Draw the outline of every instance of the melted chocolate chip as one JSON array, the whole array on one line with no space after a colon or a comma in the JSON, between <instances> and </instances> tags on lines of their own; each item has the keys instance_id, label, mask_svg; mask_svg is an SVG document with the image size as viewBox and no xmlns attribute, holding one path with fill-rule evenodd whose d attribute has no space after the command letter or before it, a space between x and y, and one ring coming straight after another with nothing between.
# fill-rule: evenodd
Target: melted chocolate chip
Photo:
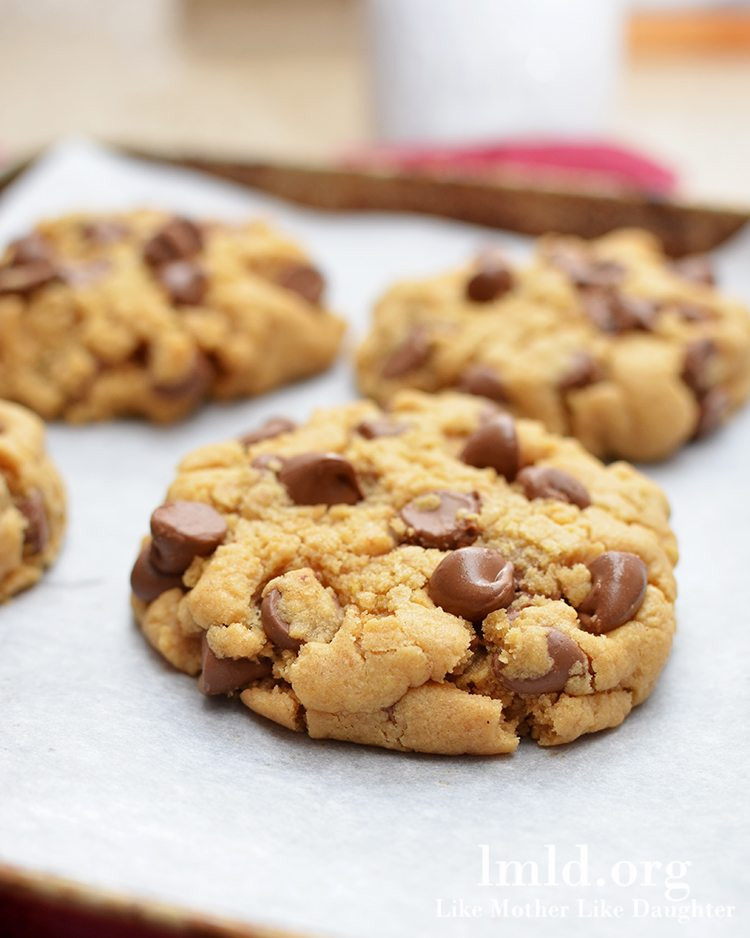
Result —
<instances>
[{"instance_id":1,"label":"melted chocolate chip","mask_svg":"<svg viewBox=\"0 0 750 938\"><path fill-rule=\"evenodd\" d=\"M599 381L604 377L603 369L590 353L584 350L577 350L572 355L569 364L568 369L558 383L559 389L564 391L581 389Z\"/></svg>"},{"instance_id":2,"label":"melted chocolate chip","mask_svg":"<svg viewBox=\"0 0 750 938\"><path fill-rule=\"evenodd\" d=\"M50 534L49 521L43 497L39 490L34 490L17 502L16 506L26 519L26 527L24 533L24 552L32 555L42 553L49 542Z\"/></svg>"},{"instance_id":3,"label":"melted chocolate chip","mask_svg":"<svg viewBox=\"0 0 750 938\"><path fill-rule=\"evenodd\" d=\"M466 284L466 295L469 300L475 303L488 303L500 298L512 289L514 280L512 272L505 258L501 252L494 249L482 253L477 259L474 272Z\"/></svg>"},{"instance_id":4,"label":"melted chocolate chip","mask_svg":"<svg viewBox=\"0 0 750 938\"><path fill-rule=\"evenodd\" d=\"M479 529L476 518L466 515L476 515L479 511L481 502L477 493L462 493L446 491L435 491L418 496L406 504L400 511L400 516L407 526L407 532L404 541L428 548L447 550L468 546L475 541L479 533Z\"/></svg>"},{"instance_id":5,"label":"melted chocolate chip","mask_svg":"<svg viewBox=\"0 0 750 938\"><path fill-rule=\"evenodd\" d=\"M687 322L703 322L711 320L715 318L713 310L709 307L694 303L686 302L680 302L672 307L679 317Z\"/></svg>"},{"instance_id":6,"label":"melted chocolate chip","mask_svg":"<svg viewBox=\"0 0 750 938\"><path fill-rule=\"evenodd\" d=\"M403 340L387 357L381 367L381 376L385 378L397 378L416 370L426 363L430 355L430 345L427 331L424 327L417 325L412 328Z\"/></svg>"},{"instance_id":7,"label":"melted chocolate chip","mask_svg":"<svg viewBox=\"0 0 750 938\"><path fill-rule=\"evenodd\" d=\"M642 604L645 595L648 578L647 566L639 556L627 552L609 551L602 554L588 565L592 580L592 587L578 609L582 629L597 634L605 633L631 620Z\"/></svg>"},{"instance_id":8,"label":"melted chocolate chip","mask_svg":"<svg viewBox=\"0 0 750 938\"><path fill-rule=\"evenodd\" d=\"M716 280L712 259L707 255L699 255L695 254L682 257L672 262L672 270L682 278L694 283L710 286L715 286Z\"/></svg>"},{"instance_id":9,"label":"melted chocolate chip","mask_svg":"<svg viewBox=\"0 0 750 938\"><path fill-rule=\"evenodd\" d=\"M292 421L283 417L270 417L256 430L243 435L238 439L244 446L250 446L267 439L271 439L296 429L296 424Z\"/></svg>"},{"instance_id":10,"label":"melted chocolate chip","mask_svg":"<svg viewBox=\"0 0 750 938\"><path fill-rule=\"evenodd\" d=\"M206 556L213 552L223 541L228 530L222 515L210 506L203 503L190 501L172 501L159 506L151 515L151 531L152 535L151 560L155 568L161 573L178 574L185 571L195 556Z\"/></svg>"},{"instance_id":11,"label":"melted chocolate chip","mask_svg":"<svg viewBox=\"0 0 750 938\"><path fill-rule=\"evenodd\" d=\"M145 245L143 251L144 260L151 266L158 267L172 261L190 258L199 252L203 245L203 238L200 227L187 218L175 217L166 223Z\"/></svg>"},{"instance_id":12,"label":"melted chocolate chip","mask_svg":"<svg viewBox=\"0 0 750 938\"><path fill-rule=\"evenodd\" d=\"M334 504L354 504L364 498L354 467L344 458L336 454L311 452L285 459L283 466L279 473L279 480L285 487L292 501L297 505Z\"/></svg>"},{"instance_id":13,"label":"melted chocolate chip","mask_svg":"<svg viewBox=\"0 0 750 938\"><path fill-rule=\"evenodd\" d=\"M199 400L205 397L215 375L213 367L207 356L202 351L197 351L191 368L184 378L172 384L155 384L152 389L161 397L173 400Z\"/></svg>"},{"instance_id":14,"label":"melted chocolate chip","mask_svg":"<svg viewBox=\"0 0 750 938\"><path fill-rule=\"evenodd\" d=\"M547 247L544 255L549 262L559 270L566 274L578 288L608 288L617 286L624 278L625 268L616 261L594 258L583 246L561 243L553 243Z\"/></svg>"},{"instance_id":15,"label":"melted chocolate chip","mask_svg":"<svg viewBox=\"0 0 750 938\"><path fill-rule=\"evenodd\" d=\"M58 270L47 260L40 259L23 264L0 269L0 295L7 294L13 294L26 295L58 279Z\"/></svg>"},{"instance_id":16,"label":"melted chocolate chip","mask_svg":"<svg viewBox=\"0 0 750 938\"><path fill-rule=\"evenodd\" d=\"M547 467L529 466L520 471L517 479L528 499L554 499L576 505L582 509L587 507L592 503L585 487L576 479L567 473L555 468Z\"/></svg>"},{"instance_id":17,"label":"melted chocolate chip","mask_svg":"<svg viewBox=\"0 0 750 938\"><path fill-rule=\"evenodd\" d=\"M617 294L615 302L615 318L618 331L631 329L652 330L659 311L658 305L653 301L639 297L626 296L622 294Z\"/></svg>"},{"instance_id":18,"label":"melted chocolate chip","mask_svg":"<svg viewBox=\"0 0 750 938\"><path fill-rule=\"evenodd\" d=\"M535 678L513 678L506 675L506 668L497 658L493 659L494 669L499 681L511 692L521 694L541 694L562 692L571 675L571 672L576 665L581 665L581 674L586 669L587 659L584 653L572 638L560 630L552 628L547 632L547 652L553 663L547 673Z\"/></svg>"},{"instance_id":19,"label":"melted chocolate chip","mask_svg":"<svg viewBox=\"0 0 750 938\"><path fill-rule=\"evenodd\" d=\"M467 367L459 377L457 385L458 389L473 395L485 397L498 403L506 403L509 399L507 392L496 370L490 366L479 364L472 364Z\"/></svg>"},{"instance_id":20,"label":"melted chocolate chip","mask_svg":"<svg viewBox=\"0 0 750 938\"><path fill-rule=\"evenodd\" d=\"M613 287L621 283L625 274L625 269L622 264L611 260L599 259L590 261L586 266L578 270L574 280L576 286L585 288L592 287Z\"/></svg>"},{"instance_id":21,"label":"melted chocolate chip","mask_svg":"<svg viewBox=\"0 0 750 938\"><path fill-rule=\"evenodd\" d=\"M205 636L202 641L201 658L201 673L198 684L200 690L207 695L227 694L246 687L257 680L270 676L272 672L272 664L268 659L260 660L219 658L212 651Z\"/></svg>"},{"instance_id":22,"label":"melted chocolate chip","mask_svg":"<svg viewBox=\"0 0 750 938\"><path fill-rule=\"evenodd\" d=\"M587 289L580 294L584 311L594 325L604 332L614 334L635 330L648 330L652 329L658 310L656 304L643 298L628 296L613 290Z\"/></svg>"},{"instance_id":23,"label":"melted chocolate chip","mask_svg":"<svg viewBox=\"0 0 750 938\"><path fill-rule=\"evenodd\" d=\"M681 376L684 382L697 394L701 394L708 390L710 386L708 375L711 363L716 354L716 345L714 341L707 338L692 341L686 348Z\"/></svg>"},{"instance_id":24,"label":"melted chocolate chip","mask_svg":"<svg viewBox=\"0 0 750 938\"><path fill-rule=\"evenodd\" d=\"M40 261L53 261L53 252L51 246L47 240L36 231L12 242L9 246L9 266L22 266Z\"/></svg>"},{"instance_id":25,"label":"melted chocolate chip","mask_svg":"<svg viewBox=\"0 0 750 938\"><path fill-rule=\"evenodd\" d=\"M716 431L723 424L731 409L731 401L729 395L723 388L713 387L699 398L699 415L694 434L695 439L702 438Z\"/></svg>"},{"instance_id":26,"label":"melted chocolate chip","mask_svg":"<svg viewBox=\"0 0 750 938\"><path fill-rule=\"evenodd\" d=\"M611 332L618 331L613 327L612 299L611 294L602 290L587 290L581 294L580 299L585 314L596 327L605 332Z\"/></svg>"},{"instance_id":27,"label":"melted chocolate chip","mask_svg":"<svg viewBox=\"0 0 750 938\"><path fill-rule=\"evenodd\" d=\"M140 552L132 569L130 580L132 592L137 598L146 603L150 603L165 591L175 588L182 588L182 578L180 574L173 575L161 573L153 565L151 561L151 545L147 544Z\"/></svg>"},{"instance_id":28,"label":"melted chocolate chip","mask_svg":"<svg viewBox=\"0 0 750 938\"><path fill-rule=\"evenodd\" d=\"M277 280L278 284L288 290L295 293L311 305L320 306L326 286L325 278L318 269L308 264L300 263L291 265L283 269Z\"/></svg>"},{"instance_id":29,"label":"melted chocolate chip","mask_svg":"<svg viewBox=\"0 0 750 938\"><path fill-rule=\"evenodd\" d=\"M480 621L492 612L509 605L515 594L514 567L498 551L480 547L465 547L448 554L435 569L428 583L428 593L435 604L452 614L476 622Z\"/></svg>"},{"instance_id":30,"label":"melted chocolate chip","mask_svg":"<svg viewBox=\"0 0 750 938\"><path fill-rule=\"evenodd\" d=\"M198 305L203 301L207 287L207 278L202 266L192 260L176 260L159 266L157 272L157 278L168 294L170 299L177 305Z\"/></svg>"},{"instance_id":31,"label":"melted chocolate chip","mask_svg":"<svg viewBox=\"0 0 750 938\"><path fill-rule=\"evenodd\" d=\"M407 425L393 421L386 417L380 418L371 418L363 421L356 427L356 431L365 438L370 440L382 437L402 435L408 428Z\"/></svg>"},{"instance_id":32,"label":"melted chocolate chip","mask_svg":"<svg viewBox=\"0 0 750 938\"><path fill-rule=\"evenodd\" d=\"M490 467L511 482L515 477L519 466L519 447L514 420L507 414L498 413L485 419L467 440L460 457L466 464L481 468Z\"/></svg>"},{"instance_id":33,"label":"melted chocolate chip","mask_svg":"<svg viewBox=\"0 0 750 938\"><path fill-rule=\"evenodd\" d=\"M262 599L261 610L261 623L268 639L279 649L298 650L302 643L289 635L289 625L281 614L279 606L280 593L277 589L273 589Z\"/></svg>"}]
</instances>

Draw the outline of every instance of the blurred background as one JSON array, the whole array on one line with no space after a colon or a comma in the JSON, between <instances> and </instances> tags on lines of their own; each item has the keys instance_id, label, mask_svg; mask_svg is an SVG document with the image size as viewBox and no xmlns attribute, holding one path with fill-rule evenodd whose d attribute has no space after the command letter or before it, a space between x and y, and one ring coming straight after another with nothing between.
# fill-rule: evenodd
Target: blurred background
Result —
<instances>
[{"instance_id":1,"label":"blurred background","mask_svg":"<svg viewBox=\"0 0 750 938\"><path fill-rule=\"evenodd\" d=\"M504 171L535 175L553 172L612 170L612 159L633 185L656 192L676 191L694 199L750 207L750 0L375 0L30 0L0 0L0 164L29 153L65 134L82 133L143 148L301 161L340 160L457 166L468 172ZM601 151L602 142L619 149Z\"/></svg>"}]
</instances>

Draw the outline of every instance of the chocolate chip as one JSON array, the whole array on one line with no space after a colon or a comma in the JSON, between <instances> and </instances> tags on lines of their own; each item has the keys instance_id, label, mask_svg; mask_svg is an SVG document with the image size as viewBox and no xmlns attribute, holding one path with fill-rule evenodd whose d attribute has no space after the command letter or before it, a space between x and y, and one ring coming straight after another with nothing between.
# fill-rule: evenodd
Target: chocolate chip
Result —
<instances>
[{"instance_id":1,"label":"chocolate chip","mask_svg":"<svg viewBox=\"0 0 750 938\"><path fill-rule=\"evenodd\" d=\"M39 490L34 490L18 501L16 506L26 519L26 526L24 534L24 552L28 554L39 554L43 552L49 542L50 534L49 521L43 497Z\"/></svg>"},{"instance_id":2,"label":"chocolate chip","mask_svg":"<svg viewBox=\"0 0 750 938\"><path fill-rule=\"evenodd\" d=\"M713 387L699 398L699 405L700 411L694 435L695 439L702 438L716 431L723 424L731 409L731 401L729 395L723 388Z\"/></svg>"},{"instance_id":3,"label":"chocolate chip","mask_svg":"<svg viewBox=\"0 0 750 938\"><path fill-rule=\"evenodd\" d=\"M213 552L225 538L227 531L226 523L222 515L210 506L200 502L188 501L172 501L159 506L151 515L151 531L153 539L151 550L151 562L160 573L177 574L185 571L195 556L206 556Z\"/></svg>"},{"instance_id":4,"label":"chocolate chip","mask_svg":"<svg viewBox=\"0 0 750 938\"><path fill-rule=\"evenodd\" d=\"M587 266L578 270L576 275L573 279L578 287L614 287L621 282L625 274L625 269L621 263L609 260L592 260Z\"/></svg>"},{"instance_id":5,"label":"chocolate chip","mask_svg":"<svg viewBox=\"0 0 750 938\"><path fill-rule=\"evenodd\" d=\"M188 218L175 217L169 221L146 242L143 251L144 260L151 266L157 267L172 261L190 258L199 252L203 245L203 238L200 228Z\"/></svg>"},{"instance_id":6,"label":"chocolate chip","mask_svg":"<svg viewBox=\"0 0 750 938\"><path fill-rule=\"evenodd\" d=\"M465 547L448 554L435 569L429 580L427 590L432 600L447 612L474 622L480 621L492 612L509 605L515 594L514 567L498 551L480 547Z\"/></svg>"},{"instance_id":7,"label":"chocolate chip","mask_svg":"<svg viewBox=\"0 0 750 938\"><path fill-rule=\"evenodd\" d=\"M466 297L474 303L487 303L498 299L512 289L514 281L512 272L503 254L497 250L493 249L482 253L477 259L474 272L466 284Z\"/></svg>"},{"instance_id":8,"label":"chocolate chip","mask_svg":"<svg viewBox=\"0 0 750 938\"><path fill-rule=\"evenodd\" d=\"M382 437L395 436L401 435L408 429L407 425L390 420L389 418L384 417L382 418L371 418L363 421L357 425L356 430L363 437L370 440Z\"/></svg>"},{"instance_id":9,"label":"chocolate chip","mask_svg":"<svg viewBox=\"0 0 750 938\"><path fill-rule=\"evenodd\" d=\"M636 329L649 330L653 328L659 309L655 302L644 298L628 296L617 294L615 305L615 316L617 324L619 330Z\"/></svg>"},{"instance_id":10,"label":"chocolate chip","mask_svg":"<svg viewBox=\"0 0 750 938\"><path fill-rule=\"evenodd\" d=\"M381 375L385 378L396 378L416 370L426 363L430 355L430 345L427 330L421 326L414 326L401 343L390 353L381 366Z\"/></svg>"},{"instance_id":11,"label":"chocolate chip","mask_svg":"<svg viewBox=\"0 0 750 938\"><path fill-rule=\"evenodd\" d=\"M514 421L509 415L499 413L485 419L468 439L460 455L461 460L469 465L481 468L490 467L511 482L515 477L519 466L519 446Z\"/></svg>"},{"instance_id":12,"label":"chocolate chip","mask_svg":"<svg viewBox=\"0 0 750 938\"><path fill-rule=\"evenodd\" d=\"M571 357L568 369L558 383L558 388L564 391L581 389L599 381L604 377L603 369L590 353L584 350L576 350Z\"/></svg>"},{"instance_id":13,"label":"chocolate chip","mask_svg":"<svg viewBox=\"0 0 750 938\"><path fill-rule=\"evenodd\" d=\"M496 370L489 366L481 364L472 364L467 367L459 377L457 385L458 389L467 393L478 396L482 396L499 403L506 403L509 399L507 392Z\"/></svg>"},{"instance_id":14,"label":"chocolate chip","mask_svg":"<svg viewBox=\"0 0 750 938\"><path fill-rule=\"evenodd\" d=\"M567 473L555 468L532 466L522 469L517 478L528 499L554 499L576 505L582 509L588 507L591 503L589 495L585 487L576 479Z\"/></svg>"},{"instance_id":15,"label":"chocolate chip","mask_svg":"<svg viewBox=\"0 0 750 938\"><path fill-rule=\"evenodd\" d=\"M153 565L151 559L151 545L147 544L140 552L132 569L130 580L132 592L136 597L146 603L150 603L165 591L175 588L182 588L182 578L180 574L173 575L160 573Z\"/></svg>"},{"instance_id":16,"label":"chocolate chip","mask_svg":"<svg viewBox=\"0 0 750 938\"><path fill-rule=\"evenodd\" d=\"M204 298L208 283L206 275L202 267L194 261L188 260L176 260L162 265L157 269L157 278L168 294L173 303L180 305L199 305Z\"/></svg>"},{"instance_id":17,"label":"chocolate chip","mask_svg":"<svg viewBox=\"0 0 750 938\"><path fill-rule=\"evenodd\" d=\"M58 270L47 260L38 260L15 266L0 268L0 295L7 294L13 294L26 295L58 279Z\"/></svg>"},{"instance_id":18,"label":"chocolate chip","mask_svg":"<svg viewBox=\"0 0 750 938\"><path fill-rule=\"evenodd\" d=\"M325 278L318 269L308 264L298 263L284 268L278 277L277 281L280 286L297 294L310 304L314 306L320 306L326 286Z\"/></svg>"},{"instance_id":19,"label":"chocolate chip","mask_svg":"<svg viewBox=\"0 0 750 938\"><path fill-rule=\"evenodd\" d=\"M9 266L21 266L41 261L52 261L53 253L51 244L36 231L28 235L13 241L9 246Z\"/></svg>"},{"instance_id":20,"label":"chocolate chip","mask_svg":"<svg viewBox=\"0 0 750 938\"><path fill-rule=\"evenodd\" d=\"M710 321L715 318L713 310L706 306L694 303L685 302L681 302L671 307L683 321L694 323Z\"/></svg>"},{"instance_id":21,"label":"chocolate chip","mask_svg":"<svg viewBox=\"0 0 750 938\"><path fill-rule=\"evenodd\" d=\"M694 283L710 286L714 286L716 282L715 273L712 260L708 255L700 255L696 254L682 257L672 262L672 268L674 272L684 279Z\"/></svg>"},{"instance_id":22,"label":"chocolate chip","mask_svg":"<svg viewBox=\"0 0 750 938\"><path fill-rule=\"evenodd\" d=\"M278 589L272 589L263 599L261 605L261 623L268 638L277 648L297 651L302 643L289 635L289 625L281 614L279 606L281 595Z\"/></svg>"},{"instance_id":23,"label":"chocolate chip","mask_svg":"<svg viewBox=\"0 0 750 938\"><path fill-rule=\"evenodd\" d=\"M595 287L607 288L617 286L623 279L626 271L622 264L615 261L595 258L583 247L570 244L560 243L549 245L544 255L548 261L559 270L566 274L575 285L580 288L588 288Z\"/></svg>"},{"instance_id":24,"label":"chocolate chip","mask_svg":"<svg viewBox=\"0 0 750 938\"><path fill-rule=\"evenodd\" d=\"M511 692L521 694L536 694L557 693L563 690L576 664L581 665L581 674L585 671L587 663L586 655L572 638L558 629L550 628L547 633L547 652L553 663L547 673L535 678L512 678L506 675L506 666L496 657L493 662L495 672L501 684Z\"/></svg>"},{"instance_id":25,"label":"chocolate chip","mask_svg":"<svg viewBox=\"0 0 750 938\"><path fill-rule=\"evenodd\" d=\"M255 681L270 676L272 672L272 662L266 659L262 660L219 658L212 651L205 636L202 641L201 658L201 673L198 684L200 690L207 695L227 694L246 687Z\"/></svg>"},{"instance_id":26,"label":"chocolate chip","mask_svg":"<svg viewBox=\"0 0 750 938\"><path fill-rule=\"evenodd\" d=\"M684 382L697 394L701 394L709 389L708 372L712 361L716 354L716 344L712 339L703 338L691 342L686 348L681 376Z\"/></svg>"},{"instance_id":27,"label":"chocolate chip","mask_svg":"<svg viewBox=\"0 0 750 938\"><path fill-rule=\"evenodd\" d=\"M434 491L415 497L400 510L400 516L407 526L407 532L404 541L428 548L448 550L471 545L480 533L476 518L466 515L476 515L479 511L481 502L477 493L462 493L446 491Z\"/></svg>"},{"instance_id":28,"label":"chocolate chip","mask_svg":"<svg viewBox=\"0 0 750 938\"><path fill-rule=\"evenodd\" d=\"M642 298L624 295L618 291L595 289L587 289L580 294L584 311L593 324L606 333L617 334L627 331L652 329L659 309L654 302Z\"/></svg>"},{"instance_id":29,"label":"chocolate chip","mask_svg":"<svg viewBox=\"0 0 750 938\"><path fill-rule=\"evenodd\" d=\"M598 328L606 333L616 331L613 327L614 319L612 311L612 298L609 292L601 290L588 290L581 293L580 299L583 310L588 319Z\"/></svg>"},{"instance_id":30,"label":"chocolate chip","mask_svg":"<svg viewBox=\"0 0 750 938\"><path fill-rule=\"evenodd\" d=\"M128 228L123 222L112 219L101 218L103 219L94 219L83 224L82 229L83 236L88 240L94 244L102 246L110 245L118 241L123 239L128 232Z\"/></svg>"},{"instance_id":31,"label":"chocolate chip","mask_svg":"<svg viewBox=\"0 0 750 938\"><path fill-rule=\"evenodd\" d=\"M283 466L279 473L279 479L286 489L292 501L299 505L334 504L354 504L364 498L353 466L344 458L336 454L311 452L285 459Z\"/></svg>"},{"instance_id":32,"label":"chocolate chip","mask_svg":"<svg viewBox=\"0 0 750 938\"><path fill-rule=\"evenodd\" d=\"M270 417L256 430L243 435L238 439L244 446L250 446L267 439L271 439L296 429L296 424L292 421L283 417Z\"/></svg>"},{"instance_id":33,"label":"chocolate chip","mask_svg":"<svg viewBox=\"0 0 750 938\"><path fill-rule=\"evenodd\" d=\"M155 384L152 389L161 397L173 400L200 400L205 396L215 377L214 369L208 357L202 351L197 351L192 366L184 378L172 384Z\"/></svg>"},{"instance_id":34,"label":"chocolate chip","mask_svg":"<svg viewBox=\"0 0 750 938\"><path fill-rule=\"evenodd\" d=\"M592 587L578 609L582 628L595 634L605 633L629 621L641 606L645 594L648 578L646 565L640 557L629 552L609 551L600 555L588 566L592 579Z\"/></svg>"}]
</instances>

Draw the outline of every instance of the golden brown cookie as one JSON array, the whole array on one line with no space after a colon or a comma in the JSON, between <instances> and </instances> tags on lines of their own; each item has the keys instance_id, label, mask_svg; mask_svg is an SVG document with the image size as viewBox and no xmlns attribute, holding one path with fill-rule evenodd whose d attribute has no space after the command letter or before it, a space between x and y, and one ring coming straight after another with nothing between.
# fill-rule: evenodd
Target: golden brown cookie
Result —
<instances>
[{"instance_id":1,"label":"golden brown cookie","mask_svg":"<svg viewBox=\"0 0 750 938\"><path fill-rule=\"evenodd\" d=\"M541 420L553 432L574 435L596 456L646 460L662 459L693 438L711 433L750 392L750 316L745 308L715 289L709 259L695 257L670 262L652 237L643 231L623 230L591 242L551 236L540 240L533 264L517 270L495 252L486 252L467 268L425 281L397 284L382 298L375 311L373 329L357 354L361 391L384 403L399 389L410 387L433 391L453 387L500 402L516 415Z\"/></svg>"},{"instance_id":2,"label":"golden brown cookie","mask_svg":"<svg viewBox=\"0 0 750 938\"><path fill-rule=\"evenodd\" d=\"M150 643L177 668L197 676L205 694L238 694L250 709L295 731L389 748L449 754L490 754L514 751L521 733L550 746L618 723L650 693L668 655L674 628L676 546L663 493L625 462L605 467L575 441L551 434L538 423L515 419L469 394L401 392L386 414L367 401L317 412L304 427L275 419L240 439L202 448L183 460L164 504L157 508L132 573L133 607Z\"/></svg>"},{"instance_id":3,"label":"golden brown cookie","mask_svg":"<svg viewBox=\"0 0 750 938\"><path fill-rule=\"evenodd\" d=\"M325 369L336 357L344 325L324 307L324 279L300 248L264 224L201 224L149 210L109 216L76 215L45 223L7 248L0 264L0 395L21 402L45 417L81 422L131 415L169 422L190 413L206 398L227 399L256 394Z\"/></svg>"},{"instance_id":4,"label":"golden brown cookie","mask_svg":"<svg viewBox=\"0 0 750 938\"><path fill-rule=\"evenodd\" d=\"M65 525L65 494L60 476L45 450L45 431L42 421L23 407L0 400L0 602L7 600L10 596L34 584L56 557L60 547Z\"/></svg>"}]
</instances>

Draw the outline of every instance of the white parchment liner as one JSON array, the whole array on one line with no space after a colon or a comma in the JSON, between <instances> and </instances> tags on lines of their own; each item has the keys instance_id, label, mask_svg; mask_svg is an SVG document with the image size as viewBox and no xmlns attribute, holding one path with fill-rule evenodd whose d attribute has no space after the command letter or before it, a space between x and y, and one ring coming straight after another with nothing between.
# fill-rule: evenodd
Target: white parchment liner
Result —
<instances>
[{"instance_id":1,"label":"white parchment liner","mask_svg":"<svg viewBox=\"0 0 750 938\"><path fill-rule=\"evenodd\" d=\"M295 736L249 713L238 701L203 699L192 679L171 670L150 650L132 623L127 576L140 538L181 457L199 444L228 438L279 412L301 420L313 409L355 397L350 365L345 357L329 375L254 400L207 408L181 425L165 429L134 422L50 428L50 447L69 485L71 523L61 559L39 586L0 609L0 861L231 917L321 933L358 936L623 935L745 935L741 907L726 919L705 919L707 905L746 905L748 878L741 827L747 823L748 733L748 631L750 627L750 408L714 437L647 471L669 492L681 547L679 629L673 656L653 696L619 728L555 750L524 743L513 758L449 758L399 754ZM8 191L0 204L0 243L24 232L36 219L68 210L156 205L194 214L234 218L261 213L301 238L330 277L332 302L352 323L350 342L365 330L370 302L393 278L431 273L459 262L488 240L486 231L463 224L384 214L317 215L190 173L138 163L79 140L55 148ZM750 237L743 235L718 253L724 286L750 300ZM496 861L535 861L522 871L527 885L485 885L482 861L489 855L493 882L497 881ZM688 922L633 915L647 908L692 908ZM622 917L604 922L580 917L603 903L624 906ZM527 246L514 235L497 238L520 257ZM584 857L584 870L566 869L565 863Z\"/></svg>"}]
</instances>

